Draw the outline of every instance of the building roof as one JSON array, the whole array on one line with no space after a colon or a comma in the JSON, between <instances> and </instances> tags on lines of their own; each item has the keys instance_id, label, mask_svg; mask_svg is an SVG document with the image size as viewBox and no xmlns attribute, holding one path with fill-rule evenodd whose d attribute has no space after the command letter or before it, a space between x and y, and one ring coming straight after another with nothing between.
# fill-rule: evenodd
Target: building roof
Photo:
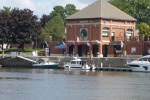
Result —
<instances>
[{"instance_id":1,"label":"building roof","mask_svg":"<svg viewBox=\"0 0 150 100\"><path fill-rule=\"evenodd\" d=\"M135 21L136 21L136 19L127 14L111 4L104 0L97 0L97 1L86 7L72 15L66 18L67 19L81 19L94 18L98 18L109 19L120 20Z\"/></svg>"}]
</instances>

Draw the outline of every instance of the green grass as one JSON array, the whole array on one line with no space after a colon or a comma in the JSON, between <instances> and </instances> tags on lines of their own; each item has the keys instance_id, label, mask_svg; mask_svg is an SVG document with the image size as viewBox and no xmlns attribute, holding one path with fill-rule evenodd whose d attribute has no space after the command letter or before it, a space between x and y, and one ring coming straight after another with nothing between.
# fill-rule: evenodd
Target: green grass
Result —
<instances>
[{"instance_id":1,"label":"green grass","mask_svg":"<svg viewBox=\"0 0 150 100\"><path fill-rule=\"evenodd\" d=\"M32 55L32 52L37 50L38 52L45 51L42 49L36 49L28 48L24 48L24 50L23 50L19 48L12 48L5 50L6 54L8 52L22 52L29 55Z\"/></svg>"}]
</instances>

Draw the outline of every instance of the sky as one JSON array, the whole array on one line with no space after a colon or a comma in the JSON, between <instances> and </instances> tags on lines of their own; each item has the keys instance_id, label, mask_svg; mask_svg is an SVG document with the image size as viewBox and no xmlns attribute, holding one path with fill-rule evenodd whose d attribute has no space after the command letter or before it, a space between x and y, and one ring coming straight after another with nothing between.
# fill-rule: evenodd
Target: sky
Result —
<instances>
[{"instance_id":1,"label":"sky","mask_svg":"<svg viewBox=\"0 0 150 100\"><path fill-rule=\"evenodd\" d=\"M34 15L36 15L40 18L43 14L49 15L52 10L53 12L53 8L56 6L61 6L65 7L68 4L73 4L77 7L75 8L80 10L98 0L0 0L0 9L3 9L3 6L14 8L15 7L20 9L24 9L27 8L33 11L34 11Z\"/></svg>"}]
</instances>

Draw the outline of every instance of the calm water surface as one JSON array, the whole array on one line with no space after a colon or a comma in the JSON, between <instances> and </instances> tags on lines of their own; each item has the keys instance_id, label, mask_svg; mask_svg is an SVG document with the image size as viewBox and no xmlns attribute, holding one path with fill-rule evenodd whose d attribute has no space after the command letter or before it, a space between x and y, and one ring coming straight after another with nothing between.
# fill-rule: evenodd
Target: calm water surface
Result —
<instances>
[{"instance_id":1,"label":"calm water surface","mask_svg":"<svg viewBox=\"0 0 150 100\"><path fill-rule=\"evenodd\" d=\"M0 100L150 100L150 73L134 72L127 72L101 71L90 71L70 70L66 70L38 69L31 69L3 68L1 69L0 70Z\"/></svg>"}]
</instances>

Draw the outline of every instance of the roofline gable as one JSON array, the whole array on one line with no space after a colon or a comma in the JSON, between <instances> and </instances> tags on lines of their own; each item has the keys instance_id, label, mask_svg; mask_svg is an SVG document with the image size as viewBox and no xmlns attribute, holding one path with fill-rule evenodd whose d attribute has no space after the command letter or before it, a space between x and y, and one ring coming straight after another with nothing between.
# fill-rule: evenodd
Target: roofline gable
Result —
<instances>
[{"instance_id":1,"label":"roofline gable","mask_svg":"<svg viewBox=\"0 0 150 100\"><path fill-rule=\"evenodd\" d=\"M132 21L136 21L136 19L122 11L116 7L106 1L102 0L99 0L95 2L79 11L72 15L67 17L66 20L73 19L91 19L95 18L106 19L123 20Z\"/></svg>"}]
</instances>

